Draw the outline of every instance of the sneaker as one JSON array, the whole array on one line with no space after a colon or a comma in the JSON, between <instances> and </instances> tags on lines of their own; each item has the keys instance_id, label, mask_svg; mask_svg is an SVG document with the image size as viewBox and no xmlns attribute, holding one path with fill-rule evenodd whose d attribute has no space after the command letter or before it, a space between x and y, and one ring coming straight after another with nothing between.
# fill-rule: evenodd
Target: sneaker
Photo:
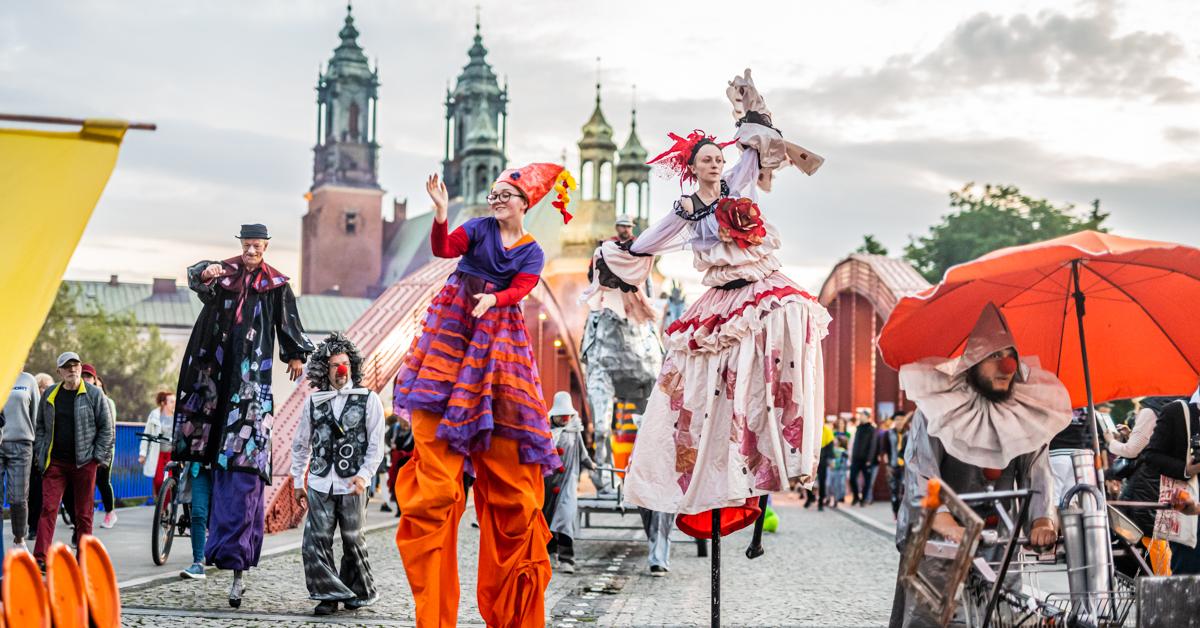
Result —
<instances>
[{"instance_id":1,"label":"sneaker","mask_svg":"<svg viewBox=\"0 0 1200 628\"><path fill-rule=\"evenodd\" d=\"M100 524L101 527L105 529L109 529L113 527L117 521L118 517L115 511L108 511L105 515Z\"/></svg>"},{"instance_id":2,"label":"sneaker","mask_svg":"<svg viewBox=\"0 0 1200 628\"><path fill-rule=\"evenodd\" d=\"M338 601L321 601L315 608L313 612L314 616L327 616L335 613L338 609Z\"/></svg>"},{"instance_id":3,"label":"sneaker","mask_svg":"<svg viewBox=\"0 0 1200 628\"><path fill-rule=\"evenodd\" d=\"M25 540L14 542L13 549L18 549L27 552L31 552L27 546Z\"/></svg>"},{"instance_id":4,"label":"sneaker","mask_svg":"<svg viewBox=\"0 0 1200 628\"><path fill-rule=\"evenodd\" d=\"M184 579L206 579L206 573L204 567L199 563L194 563L180 572L180 577Z\"/></svg>"},{"instance_id":5,"label":"sneaker","mask_svg":"<svg viewBox=\"0 0 1200 628\"><path fill-rule=\"evenodd\" d=\"M560 559L558 564L560 572L567 574L572 574L576 573L576 567L573 561L565 559Z\"/></svg>"},{"instance_id":6,"label":"sneaker","mask_svg":"<svg viewBox=\"0 0 1200 628\"><path fill-rule=\"evenodd\" d=\"M650 575L654 577L663 577L667 574L668 570L661 566L656 565L652 565L650 568Z\"/></svg>"}]
</instances>

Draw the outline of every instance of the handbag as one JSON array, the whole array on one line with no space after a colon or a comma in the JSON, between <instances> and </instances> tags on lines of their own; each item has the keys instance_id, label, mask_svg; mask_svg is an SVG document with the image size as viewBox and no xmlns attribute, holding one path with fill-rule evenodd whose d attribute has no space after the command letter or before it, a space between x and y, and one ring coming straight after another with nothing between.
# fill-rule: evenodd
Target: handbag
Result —
<instances>
[{"instance_id":1,"label":"handbag","mask_svg":"<svg viewBox=\"0 0 1200 628\"><path fill-rule=\"evenodd\" d=\"M1185 515L1176 510L1158 510L1155 519L1153 537L1181 544L1194 549L1197 541L1197 515ZM1178 491L1187 491L1194 496L1198 494L1197 488L1198 484L1196 475L1184 481L1163 474L1160 478L1159 502L1169 502ZM1190 408L1185 400L1183 406L1187 438L1185 442L1191 444L1191 423ZM1190 452L1185 456L1190 456Z\"/></svg>"}]
</instances>

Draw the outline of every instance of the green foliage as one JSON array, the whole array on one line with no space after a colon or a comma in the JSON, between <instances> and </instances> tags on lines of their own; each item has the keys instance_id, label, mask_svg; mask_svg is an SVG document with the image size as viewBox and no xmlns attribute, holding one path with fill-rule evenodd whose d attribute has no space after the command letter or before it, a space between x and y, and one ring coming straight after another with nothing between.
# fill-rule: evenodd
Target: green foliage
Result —
<instances>
[{"instance_id":1,"label":"green foliage","mask_svg":"<svg viewBox=\"0 0 1200 628\"><path fill-rule=\"evenodd\" d=\"M890 252L877 240L873 234L865 234L863 237L863 244L855 250L855 253L887 256Z\"/></svg>"},{"instance_id":2,"label":"green foliage","mask_svg":"<svg viewBox=\"0 0 1200 628\"><path fill-rule=\"evenodd\" d=\"M66 351L76 351L84 362L94 364L105 386L105 391L115 402L120 420L141 420L154 406L154 396L160 390L173 388L173 374L167 370L172 366L173 350L153 326L143 333L132 313L114 314L94 306L80 312L78 291L64 283L60 287L50 311L26 361L26 370L33 373L46 372L58 379L55 361L59 354Z\"/></svg>"},{"instance_id":3,"label":"green foliage","mask_svg":"<svg viewBox=\"0 0 1200 628\"><path fill-rule=\"evenodd\" d=\"M923 236L912 238L905 248L905 256L928 281L938 283L948 268L1001 248L1046 240L1084 230L1106 231L1102 224L1110 214L1101 212L1099 199L1092 202L1091 210L1081 215L1072 204L1057 206L1045 199L1037 199L1023 194L1013 185L985 185L980 193L973 183L968 183L963 189L950 192L950 206L955 210L946 215Z\"/></svg>"}]
</instances>

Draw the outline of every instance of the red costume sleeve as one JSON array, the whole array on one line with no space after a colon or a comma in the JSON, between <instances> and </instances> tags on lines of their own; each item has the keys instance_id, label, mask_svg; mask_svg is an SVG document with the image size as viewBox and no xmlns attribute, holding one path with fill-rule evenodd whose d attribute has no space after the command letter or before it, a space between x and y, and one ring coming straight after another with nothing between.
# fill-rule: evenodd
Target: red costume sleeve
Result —
<instances>
[{"instance_id":1,"label":"red costume sleeve","mask_svg":"<svg viewBox=\"0 0 1200 628\"><path fill-rule=\"evenodd\" d=\"M496 307L501 307L514 304L518 302L532 291L539 281L539 276L535 274L525 273L517 273L510 282L510 286L507 289L494 293L496 297Z\"/></svg>"},{"instance_id":2,"label":"red costume sleeve","mask_svg":"<svg viewBox=\"0 0 1200 628\"><path fill-rule=\"evenodd\" d=\"M431 247L435 256L445 258L453 258L461 256L467 252L469 245L469 238L465 230L461 226L453 232L448 234L448 222L438 222L435 218L431 234Z\"/></svg>"}]
</instances>

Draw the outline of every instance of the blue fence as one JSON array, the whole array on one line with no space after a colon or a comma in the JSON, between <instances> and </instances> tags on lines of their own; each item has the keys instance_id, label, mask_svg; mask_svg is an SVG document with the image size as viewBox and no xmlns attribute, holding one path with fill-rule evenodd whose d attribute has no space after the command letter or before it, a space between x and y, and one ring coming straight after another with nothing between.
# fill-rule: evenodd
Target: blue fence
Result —
<instances>
[{"instance_id":1,"label":"blue fence","mask_svg":"<svg viewBox=\"0 0 1200 628\"><path fill-rule=\"evenodd\" d=\"M138 457L140 441L137 435L145 430L145 424L140 422L118 422L116 426L115 441L115 453L110 475L116 499L140 498L149 499L153 490L151 479L142 474L142 465L138 463Z\"/></svg>"}]
</instances>

